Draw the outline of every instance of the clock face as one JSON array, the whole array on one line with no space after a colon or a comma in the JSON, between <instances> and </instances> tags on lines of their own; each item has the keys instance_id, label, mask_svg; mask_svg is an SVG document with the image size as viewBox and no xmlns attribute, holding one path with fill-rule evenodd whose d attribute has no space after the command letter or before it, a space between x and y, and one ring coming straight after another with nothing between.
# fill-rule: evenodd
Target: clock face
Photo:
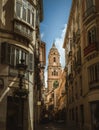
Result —
<instances>
[{"instance_id":1,"label":"clock face","mask_svg":"<svg viewBox=\"0 0 99 130\"><path fill-rule=\"evenodd\" d=\"M54 80L53 87L56 88L59 86L59 82L56 80L55 82Z\"/></svg>"}]
</instances>

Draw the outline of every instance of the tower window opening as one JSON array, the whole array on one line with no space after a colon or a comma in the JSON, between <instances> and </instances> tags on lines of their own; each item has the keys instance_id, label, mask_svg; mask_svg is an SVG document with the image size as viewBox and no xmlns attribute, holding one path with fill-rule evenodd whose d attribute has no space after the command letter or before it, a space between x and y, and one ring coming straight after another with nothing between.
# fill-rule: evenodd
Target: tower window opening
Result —
<instances>
[{"instance_id":1,"label":"tower window opening","mask_svg":"<svg viewBox=\"0 0 99 130\"><path fill-rule=\"evenodd\" d=\"M54 56L53 61L56 62L56 57L55 58Z\"/></svg>"}]
</instances>

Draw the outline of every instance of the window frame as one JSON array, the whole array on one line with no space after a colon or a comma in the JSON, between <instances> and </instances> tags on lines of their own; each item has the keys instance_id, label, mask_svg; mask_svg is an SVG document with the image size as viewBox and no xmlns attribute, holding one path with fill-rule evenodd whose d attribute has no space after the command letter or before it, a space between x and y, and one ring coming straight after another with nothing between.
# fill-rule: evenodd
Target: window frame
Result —
<instances>
[{"instance_id":1,"label":"window frame","mask_svg":"<svg viewBox=\"0 0 99 130\"><path fill-rule=\"evenodd\" d=\"M94 26L90 28L87 32L87 41L88 45L94 44L96 41L96 26Z\"/></svg>"},{"instance_id":2,"label":"window frame","mask_svg":"<svg viewBox=\"0 0 99 130\"><path fill-rule=\"evenodd\" d=\"M98 87L97 83L99 82L99 62L96 63L88 67L88 78L89 86L90 88L94 88Z\"/></svg>"},{"instance_id":3,"label":"window frame","mask_svg":"<svg viewBox=\"0 0 99 130\"><path fill-rule=\"evenodd\" d=\"M16 16L18 19L22 19L23 21L28 23L29 24L34 27L34 15L31 14L34 14L34 10L35 11L32 5L27 1L26 2L22 0L21 1L17 0L16 1L15 8ZM24 8L26 11L26 16L24 19ZM20 10L20 11L18 11L19 9L18 9L18 5L20 5L20 8L19 6ZM29 12L28 13L28 11L29 11Z\"/></svg>"},{"instance_id":4,"label":"window frame","mask_svg":"<svg viewBox=\"0 0 99 130\"><path fill-rule=\"evenodd\" d=\"M4 43L1 43L1 51L2 49L1 54L1 64L7 64L11 67L15 68L17 64L18 64L22 61L20 61L23 57L23 52L24 54L26 59L25 60L25 64L28 65L28 61L27 63L28 59L28 53L29 55L28 51L25 50L25 49L18 47L6 42L2 42ZM9 50L8 48L9 46ZM17 52L18 50L18 54Z\"/></svg>"}]
</instances>

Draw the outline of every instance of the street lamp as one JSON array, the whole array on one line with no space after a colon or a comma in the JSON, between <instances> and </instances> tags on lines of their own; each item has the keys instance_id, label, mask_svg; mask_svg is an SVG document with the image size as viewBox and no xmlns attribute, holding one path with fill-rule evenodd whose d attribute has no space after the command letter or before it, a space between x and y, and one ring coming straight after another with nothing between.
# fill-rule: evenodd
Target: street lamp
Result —
<instances>
[{"instance_id":1,"label":"street lamp","mask_svg":"<svg viewBox=\"0 0 99 130\"><path fill-rule=\"evenodd\" d=\"M19 87L14 90L14 96L18 98L19 100L19 107L18 122L18 130L23 130L23 118L24 104L24 99L26 99L28 95L29 92L28 91L24 86L23 81L27 67L28 66L24 64L24 60L23 59L19 60L22 62L16 65L16 69L18 69L18 73L19 83Z\"/></svg>"}]
</instances>

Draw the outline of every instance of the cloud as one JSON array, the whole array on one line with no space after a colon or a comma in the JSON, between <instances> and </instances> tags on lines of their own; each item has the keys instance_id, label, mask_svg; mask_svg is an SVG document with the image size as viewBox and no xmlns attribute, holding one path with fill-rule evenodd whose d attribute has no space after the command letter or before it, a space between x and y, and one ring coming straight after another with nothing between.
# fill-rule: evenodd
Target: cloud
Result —
<instances>
[{"instance_id":1,"label":"cloud","mask_svg":"<svg viewBox=\"0 0 99 130\"><path fill-rule=\"evenodd\" d=\"M65 51L62 46L63 46L64 38L67 26L67 24L65 24L60 37L56 38L55 41L56 48L57 48L60 54L60 61L63 69L65 66Z\"/></svg>"},{"instance_id":2,"label":"cloud","mask_svg":"<svg viewBox=\"0 0 99 130\"><path fill-rule=\"evenodd\" d=\"M55 39L55 43L56 47L58 50L60 54L60 60L62 68L66 67L65 66L65 51L62 46L63 46L64 39L67 26L67 24L65 24L60 37L58 37ZM45 70L45 87L47 87L47 68ZM46 68L48 64L48 59L46 65Z\"/></svg>"},{"instance_id":3,"label":"cloud","mask_svg":"<svg viewBox=\"0 0 99 130\"><path fill-rule=\"evenodd\" d=\"M43 39L44 35L44 33L41 33L41 39Z\"/></svg>"}]
</instances>

